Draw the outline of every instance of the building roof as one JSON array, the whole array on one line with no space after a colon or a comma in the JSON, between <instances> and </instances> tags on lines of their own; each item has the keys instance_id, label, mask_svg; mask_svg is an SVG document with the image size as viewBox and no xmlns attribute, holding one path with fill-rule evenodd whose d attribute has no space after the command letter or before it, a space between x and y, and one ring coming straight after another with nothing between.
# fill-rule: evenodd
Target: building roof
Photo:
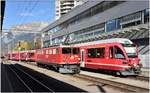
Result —
<instances>
[{"instance_id":1,"label":"building roof","mask_svg":"<svg viewBox=\"0 0 150 93\"><path fill-rule=\"evenodd\" d=\"M43 31L46 31L58 25L59 24L63 23L63 22L68 20L75 16L76 16L85 11L98 4L102 2L101 0L97 0L96 2L91 0L88 1L81 5L76 7L67 13L62 16L62 17L57 20L56 20L52 23L48 25L48 26L43 29Z\"/></svg>"}]
</instances>

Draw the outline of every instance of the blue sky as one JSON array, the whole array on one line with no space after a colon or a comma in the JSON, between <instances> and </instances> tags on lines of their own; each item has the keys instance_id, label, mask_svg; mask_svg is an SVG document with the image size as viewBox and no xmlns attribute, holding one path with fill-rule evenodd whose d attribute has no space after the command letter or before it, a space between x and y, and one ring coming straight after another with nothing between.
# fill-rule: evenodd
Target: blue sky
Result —
<instances>
[{"instance_id":1,"label":"blue sky","mask_svg":"<svg viewBox=\"0 0 150 93\"><path fill-rule=\"evenodd\" d=\"M14 25L21 24L35 22L50 22L54 20L55 16L55 0L6 0L5 12L4 17L3 29L10 29L11 26L16 26Z\"/></svg>"}]
</instances>

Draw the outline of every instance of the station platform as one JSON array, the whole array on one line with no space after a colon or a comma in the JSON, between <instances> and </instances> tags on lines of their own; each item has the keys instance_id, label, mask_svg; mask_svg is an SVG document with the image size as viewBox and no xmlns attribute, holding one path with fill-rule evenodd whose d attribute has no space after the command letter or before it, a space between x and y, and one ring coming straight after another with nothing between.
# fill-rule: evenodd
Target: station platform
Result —
<instances>
[{"instance_id":1,"label":"station platform","mask_svg":"<svg viewBox=\"0 0 150 93\"><path fill-rule=\"evenodd\" d=\"M149 88L149 82L137 80L135 80L128 78L122 78L109 75L106 75L98 73L89 72L85 71L81 71L80 74L81 74L93 77L102 79L107 80L105 79L116 82L130 85L144 88Z\"/></svg>"},{"instance_id":2,"label":"station platform","mask_svg":"<svg viewBox=\"0 0 150 93\"><path fill-rule=\"evenodd\" d=\"M142 71L141 74L148 77L150 72L150 68L142 68L141 71Z\"/></svg>"}]
</instances>

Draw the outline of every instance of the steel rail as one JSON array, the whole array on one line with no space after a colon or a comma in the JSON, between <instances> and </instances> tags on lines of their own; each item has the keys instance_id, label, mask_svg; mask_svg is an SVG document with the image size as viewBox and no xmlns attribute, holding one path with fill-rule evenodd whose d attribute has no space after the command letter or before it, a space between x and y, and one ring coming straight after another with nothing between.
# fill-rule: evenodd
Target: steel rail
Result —
<instances>
[{"instance_id":1,"label":"steel rail","mask_svg":"<svg viewBox=\"0 0 150 93\"><path fill-rule=\"evenodd\" d=\"M91 76L80 74L76 74L74 75L73 76L73 77L80 78L86 80L88 80L94 82L103 84L107 84L108 85L117 88L115 87L122 89L132 92L140 92L138 91L144 92L148 92L149 90L149 89L137 86L133 85L125 84L126 83L117 82L105 79L93 77ZM140 80L138 79L147 80L150 78L142 76L138 76L134 78L132 78L136 80L136 79ZM34 65L36 64L32 64L28 62L27 64L32 65L36 66Z\"/></svg>"},{"instance_id":2,"label":"steel rail","mask_svg":"<svg viewBox=\"0 0 150 93\"><path fill-rule=\"evenodd\" d=\"M31 88L25 83L15 71L9 66L8 65L9 68L17 77L23 84L30 92L33 92Z\"/></svg>"},{"instance_id":3,"label":"steel rail","mask_svg":"<svg viewBox=\"0 0 150 93\"><path fill-rule=\"evenodd\" d=\"M109 85L113 87L115 87L126 90L133 92L140 92L138 91L143 92L147 92L150 90L148 88L138 87L140 86L131 85L119 82L112 81L107 79L103 79L99 77L99 78L94 77L86 75L80 74L75 74L77 75L73 75L73 77L81 78L82 79L87 80L98 83L103 84Z\"/></svg>"},{"instance_id":4,"label":"steel rail","mask_svg":"<svg viewBox=\"0 0 150 93\"><path fill-rule=\"evenodd\" d=\"M15 67L15 68L19 70L31 78L38 83L52 92L54 92L54 91L41 82L29 74L19 68Z\"/></svg>"},{"instance_id":5,"label":"steel rail","mask_svg":"<svg viewBox=\"0 0 150 93\"><path fill-rule=\"evenodd\" d=\"M23 73L31 79L33 80L39 84L47 89L51 92L54 93L56 91L54 91L41 82L29 74L17 67L13 65L13 67L17 69L18 70ZM31 88L29 88L28 85L21 79L17 73L13 70L16 74L17 76L18 77L19 77L25 86L28 87L28 89L30 89L31 92L33 92ZM12 69L11 66L10 68ZM11 63L11 62L10 61L10 63Z\"/></svg>"}]
</instances>

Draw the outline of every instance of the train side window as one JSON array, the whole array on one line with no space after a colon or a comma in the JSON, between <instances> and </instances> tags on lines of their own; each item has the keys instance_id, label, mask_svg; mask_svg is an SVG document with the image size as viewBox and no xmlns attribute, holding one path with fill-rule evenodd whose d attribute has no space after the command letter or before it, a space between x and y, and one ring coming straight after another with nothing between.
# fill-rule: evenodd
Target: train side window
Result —
<instances>
[{"instance_id":1,"label":"train side window","mask_svg":"<svg viewBox=\"0 0 150 93\"><path fill-rule=\"evenodd\" d=\"M73 48L73 54L79 54L79 48Z\"/></svg>"},{"instance_id":2,"label":"train side window","mask_svg":"<svg viewBox=\"0 0 150 93\"><path fill-rule=\"evenodd\" d=\"M59 54L59 50L60 49L56 48L56 54Z\"/></svg>"},{"instance_id":3,"label":"train side window","mask_svg":"<svg viewBox=\"0 0 150 93\"><path fill-rule=\"evenodd\" d=\"M109 52L109 58L111 58L112 60L113 56L114 50L113 52L113 47L110 47Z\"/></svg>"},{"instance_id":4,"label":"train side window","mask_svg":"<svg viewBox=\"0 0 150 93\"><path fill-rule=\"evenodd\" d=\"M53 54L56 54L56 49L53 49Z\"/></svg>"},{"instance_id":5,"label":"train side window","mask_svg":"<svg viewBox=\"0 0 150 93\"><path fill-rule=\"evenodd\" d=\"M50 51L46 50L46 54L50 54L48 52Z\"/></svg>"},{"instance_id":6,"label":"train side window","mask_svg":"<svg viewBox=\"0 0 150 93\"><path fill-rule=\"evenodd\" d=\"M49 54L52 54L52 49L49 49Z\"/></svg>"},{"instance_id":7,"label":"train side window","mask_svg":"<svg viewBox=\"0 0 150 93\"><path fill-rule=\"evenodd\" d=\"M98 48L97 51L97 57L100 58L104 58L105 56L105 48Z\"/></svg>"},{"instance_id":8,"label":"train side window","mask_svg":"<svg viewBox=\"0 0 150 93\"><path fill-rule=\"evenodd\" d=\"M88 58L104 58L105 56L105 48L90 48L92 49L88 49Z\"/></svg>"},{"instance_id":9,"label":"train side window","mask_svg":"<svg viewBox=\"0 0 150 93\"><path fill-rule=\"evenodd\" d=\"M119 47L115 46L115 58L120 59L125 59L125 57L123 53L123 52Z\"/></svg>"},{"instance_id":10,"label":"train side window","mask_svg":"<svg viewBox=\"0 0 150 93\"><path fill-rule=\"evenodd\" d=\"M71 54L71 48L62 48L62 54Z\"/></svg>"}]
</instances>

